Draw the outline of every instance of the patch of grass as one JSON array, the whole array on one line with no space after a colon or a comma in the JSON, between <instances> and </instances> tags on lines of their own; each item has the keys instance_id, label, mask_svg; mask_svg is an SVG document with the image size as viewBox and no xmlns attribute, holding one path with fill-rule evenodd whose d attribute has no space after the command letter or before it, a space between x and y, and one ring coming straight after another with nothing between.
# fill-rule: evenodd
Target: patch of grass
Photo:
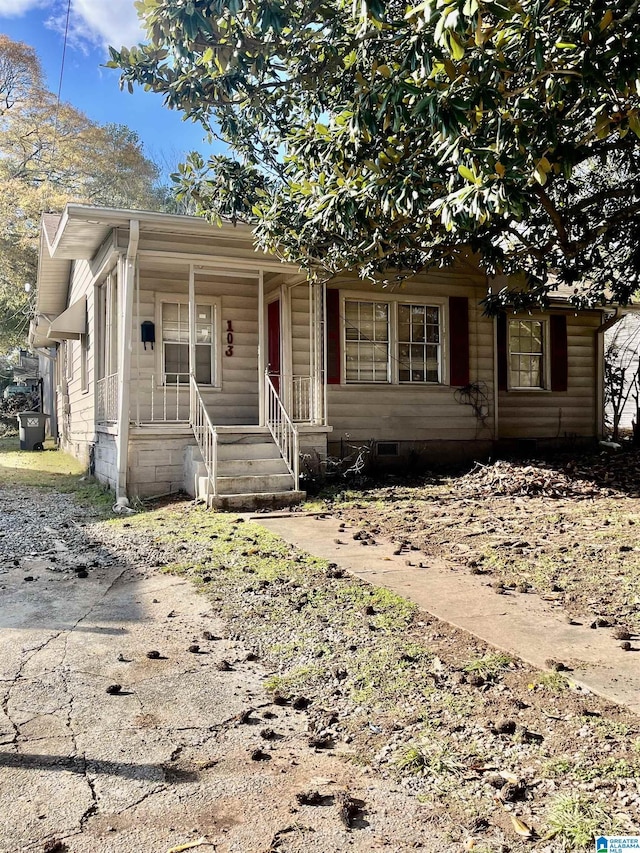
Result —
<instances>
[{"instance_id":1,"label":"patch of grass","mask_svg":"<svg viewBox=\"0 0 640 853\"><path fill-rule=\"evenodd\" d=\"M603 803L594 801L584 795L560 794L550 804L547 815L547 822L556 841L562 843L562 850L569 851L580 851L592 846L596 837L601 834L617 834L618 824L612 814Z\"/></svg>"},{"instance_id":2,"label":"patch of grass","mask_svg":"<svg viewBox=\"0 0 640 853\"><path fill-rule=\"evenodd\" d=\"M278 693L285 697L290 697L296 692L308 686L317 680L322 671L321 667L312 665L299 667L281 675L273 675L267 678L263 684L268 693Z\"/></svg>"},{"instance_id":3,"label":"patch of grass","mask_svg":"<svg viewBox=\"0 0 640 853\"><path fill-rule=\"evenodd\" d=\"M468 661L462 666L462 670L467 673L474 673L481 676L486 680L496 680L502 672L512 668L514 661L512 657L500 652L487 654L481 657Z\"/></svg>"},{"instance_id":4,"label":"patch of grass","mask_svg":"<svg viewBox=\"0 0 640 853\"><path fill-rule=\"evenodd\" d=\"M636 763L631 763L623 758L615 758L611 757L599 762L587 765L578 765L575 769L575 777L583 781L588 782L598 779L628 779L640 777L640 764Z\"/></svg>"},{"instance_id":5,"label":"patch of grass","mask_svg":"<svg viewBox=\"0 0 640 853\"><path fill-rule=\"evenodd\" d=\"M552 693L559 694L568 691L570 686L567 678L558 672L545 672L539 674L535 680L528 686L532 689L541 688Z\"/></svg>"},{"instance_id":6,"label":"patch of grass","mask_svg":"<svg viewBox=\"0 0 640 853\"><path fill-rule=\"evenodd\" d=\"M372 648L365 648L354 659L350 668L353 673L348 683L351 691L351 697L356 704L378 709L393 710L399 713L399 706L411 695L421 700L432 691L433 680L429 673L428 664L432 656L426 648L399 638L387 638L384 642Z\"/></svg>"},{"instance_id":7,"label":"patch of grass","mask_svg":"<svg viewBox=\"0 0 640 853\"><path fill-rule=\"evenodd\" d=\"M582 717L582 721L590 727L595 732L604 738L614 738L618 739L627 738L631 732L630 727L625 723L604 717L596 717L591 716L587 717Z\"/></svg>"},{"instance_id":8,"label":"patch of grass","mask_svg":"<svg viewBox=\"0 0 640 853\"><path fill-rule=\"evenodd\" d=\"M361 612L366 606L372 606L374 613L371 618L377 627L389 630L397 630L409 625L418 609L416 605L385 588L372 588L359 584L350 584L339 588L336 595L339 604Z\"/></svg>"},{"instance_id":9,"label":"patch of grass","mask_svg":"<svg viewBox=\"0 0 640 853\"><path fill-rule=\"evenodd\" d=\"M409 745L397 756L395 763L397 768L402 771L417 775L429 774L435 776L459 776L464 772L465 766L445 740L437 743L430 743L422 742Z\"/></svg>"},{"instance_id":10,"label":"patch of grass","mask_svg":"<svg viewBox=\"0 0 640 853\"><path fill-rule=\"evenodd\" d=\"M114 494L86 474L86 469L77 459L53 447L50 441L42 452L17 450L18 440L2 438L0 442L0 479L4 487L31 487L43 489L54 489L64 494L72 494L79 503L92 506L101 514L106 514L114 502Z\"/></svg>"},{"instance_id":11,"label":"patch of grass","mask_svg":"<svg viewBox=\"0 0 640 853\"><path fill-rule=\"evenodd\" d=\"M635 779L640 777L640 763L628 761L626 758L614 757L607 758L602 761L588 763L582 759L571 758L563 756L548 760L543 766L542 773L547 778L569 777L583 783L601 779L613 780L628 779Z\"/></svg>"},{"instance_id":12,"label":"patch of grass","mask_svg":"<svg viewBox=\"0 0 640 853\"><path fill-rule=\"evenodd\" d=\"M573 771L576 765L575 759L571 759L563 757L559 757L548 760L542 765L542 776L549 778L556 778L568 775Z\"/></svg>"}]
</instances>

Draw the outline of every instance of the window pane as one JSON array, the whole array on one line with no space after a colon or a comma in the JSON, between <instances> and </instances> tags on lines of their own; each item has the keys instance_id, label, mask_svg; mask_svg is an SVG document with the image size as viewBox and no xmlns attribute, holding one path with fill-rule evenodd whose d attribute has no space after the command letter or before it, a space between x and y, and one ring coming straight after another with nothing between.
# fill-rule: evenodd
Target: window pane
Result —
<instances>
[{"instance_id":1,"label":"window pane","mask_svg":"<svg viewBox=\"0 0 640 853\"><path fill-rule=\"evenodd\" d=\"M212 306L208 305L197 305L196 310L196 323L202 323L211 324L213 319L212 312Z\"/></svg>"},{"instance_id":2,"label":"window pane","mask_svg":"<svg viewBox=\"0 0 640 853\"><path fill-rule=\"evenodd\" d=\"M195 348L196 365L195 370L197 382L203 384L212 384L212 367L211 360L212 348L207 345L197 345Z\"/></svg>"},{"instance_id":3,"label":"window pane","mask_svg":"<svg viewBox=\"0 0 640 853\"><path fill-rule=\"evenodd\" d=\"M178 325L179 319L179 305L176 303L165 303L162 304L162 316L163 324L169 323L173 323L174 327Z\"/></svg>"},{"instance_id":4,"label":"window pane","mask_svg":"<svg viewBox=\"0 0 640 853\"><path fill-rule=\"evenodd\" d=\"M189 362L188 345L182 344L164 343L164 362L165 382L168 384L176 384L178 374L184 374L179 377L181 382L185 382L189 371Z\"/></svg>"}]
</instances>

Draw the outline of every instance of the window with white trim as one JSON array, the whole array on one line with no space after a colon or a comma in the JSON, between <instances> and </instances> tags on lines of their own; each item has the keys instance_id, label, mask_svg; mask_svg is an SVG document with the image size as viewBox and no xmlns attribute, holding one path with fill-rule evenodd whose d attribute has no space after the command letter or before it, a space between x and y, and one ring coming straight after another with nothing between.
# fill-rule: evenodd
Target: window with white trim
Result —
<instances>
[{"instance_id":1,"label":"window with white trim","mask_svg":"<svg viewBox=\"0 0 640 853\"><path fill-rule=\"evenodd\" d=\"M440 381L440 347L441 343L440 328L440 312L438 307L418 304L398 304L398 347L399 379L400 383L411 382L431 382L436 383Z\"/></svg>"},{"instance_id":2,"label":"window with white trim","mask_svg":"<svg viewBox=\"0 0 640 853\"><path fill-rule=\"evenodd\" d=\"M391 383L395 384L416 383L439 383L443 381L442 323L443 319L442 306L416 302L400 302L397 298L385 302L346 298L344 302L344 348L345 382L350 383Z\"/></svg>"},{"instance_id":3,"label":"window with white trim","mask_svg":"<svg viewBox=\"0 0 640 853\"><path fill-rule=\"evenodd\" d=\"M546 388L545 375L545 330L546 324L544 320L518 319L508 321L509 383L509 387L515 389L542 389Z\"/></svg>"},{"instance_id":4,"label":"window with white trim","mask_svg":"<svg viewBox=\"0 0 640 853\"><path fill-rule=\"evenodd\" d=\"M185 302L161 301L162 354L162 369L164 384L183 384L189 381L189 304ZM198 303L195 308L196 331L195 350L195 378L200 385L215 385L215 336L216 313L215 305L211 303Z\"/></svg>"}]
</instances>

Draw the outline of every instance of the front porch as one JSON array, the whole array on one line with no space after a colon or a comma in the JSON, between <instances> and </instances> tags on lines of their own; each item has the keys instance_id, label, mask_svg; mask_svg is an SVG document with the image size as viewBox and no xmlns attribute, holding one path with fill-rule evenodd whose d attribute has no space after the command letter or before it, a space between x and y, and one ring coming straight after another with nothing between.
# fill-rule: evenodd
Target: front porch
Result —
<instances>
[{"instance_id":1,"label":"front porch","mask_svg":"<svg viewBox=\"0 0 640 853\"><path fill-rule=\"evenodd\" d=\"M264 270L226 270L195 264L173 267L171 294L157 279L160 267L166 277L167 264L141 260L129 297L134 305L130 347L122 346L117 368L96 381L96 422L98 433L115 435L128 443L126 479L131 496L175 491L176 483L209 505L256 505L278 495L281 502L294 502L304 497L300 484L300 460L302 455L326 456L327 438L324 335L325 295L323 286L309 283L306 279ZM153 276L154 287L146 285Z\"/></svg>"}]
</instances>

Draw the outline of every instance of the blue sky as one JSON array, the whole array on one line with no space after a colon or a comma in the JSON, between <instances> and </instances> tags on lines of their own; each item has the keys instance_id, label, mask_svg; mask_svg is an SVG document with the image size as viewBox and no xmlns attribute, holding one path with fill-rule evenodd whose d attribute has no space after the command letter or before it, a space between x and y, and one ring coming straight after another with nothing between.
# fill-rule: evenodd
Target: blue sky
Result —
<instances>
[{"instance_id":1,"label":"blue sky","mask_svg":"<svg viewBox=\"0 0 640 853\"><path fill-rule=\"evenodd\" d=\"M222 145L216 142L212 148L204 139L204 133L199 125L182 121L180 113L163 108L161 96L137 89L133 95L119 91L117 71L100 67L108 58L107 45L130 46L145 38L139 27L132 0L71 0L71 15L61 97L99 123L115 122L127 125L139 134L146 152L166 170L172 170L187 151L196 150L206 154L213 150L222 151ZM0 0L0 31L15 40L23 41L35 48L43 67L48 88L55 93L58 89L63 49L63 37L68 0Z\"/></svg>"}]
</instances>

